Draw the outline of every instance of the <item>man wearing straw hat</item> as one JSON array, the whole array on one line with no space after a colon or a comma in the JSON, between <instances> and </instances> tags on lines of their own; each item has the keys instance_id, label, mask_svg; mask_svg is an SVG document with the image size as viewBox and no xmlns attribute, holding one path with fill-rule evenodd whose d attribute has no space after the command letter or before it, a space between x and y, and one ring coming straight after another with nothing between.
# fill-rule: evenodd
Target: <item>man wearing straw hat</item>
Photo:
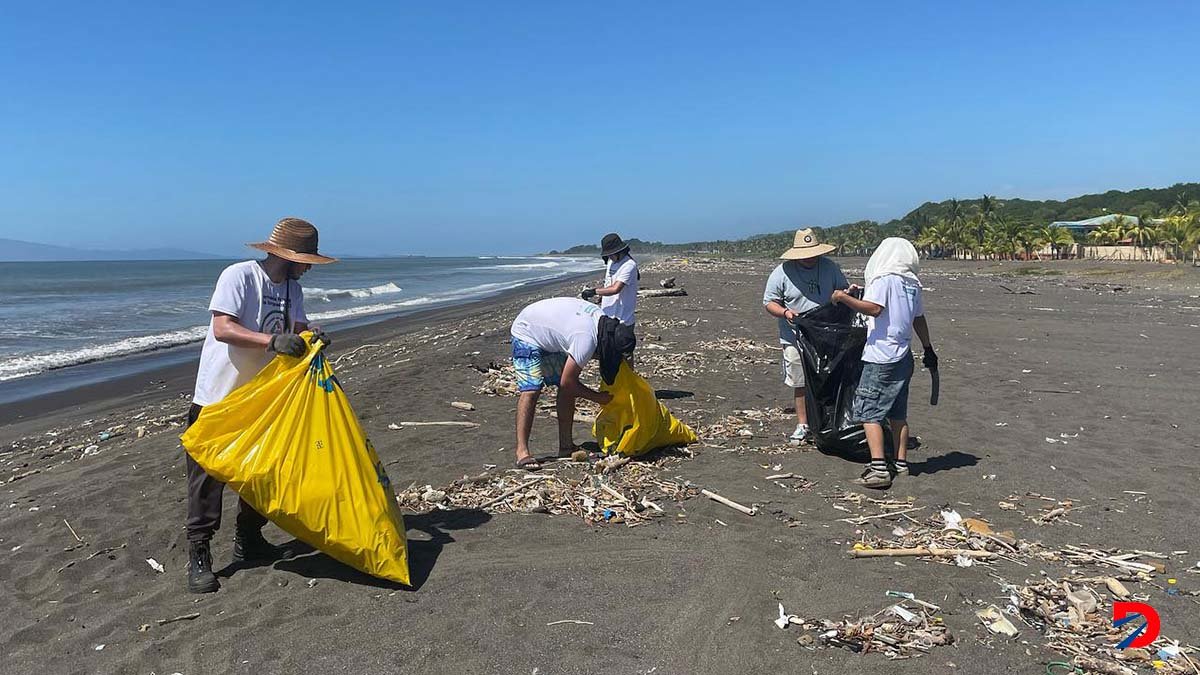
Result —
<instances>
[{"instance_id":1,"label":"man wearing straw hat","mask_svg":"<svg viewBox=\"0 0 1200 675\"><path fill-rule=\"evenodd\" d=\"M773 270L767 282L763 300L766 311L778 320L779 338L783 351L782 365L785 385L793 388L798 425L789 438L800 443L806 440L809 434L805 401L806 393L802 359L792 323L796 316L829 302L834 290L848 288L849 284L839 266L824 256L837 248L820 242L812 228L796 231L793 245L779 257L784 261Z\"/></svg>"},{"instance_id":2,"label":"man wearing straw hat","mask_svg":"<svg viewBox=\"0 0 1200 675\"><path fill-rule=\"evenodd\" d=\"M299 334L309 328L303 305L303 291L297 280L314 265L336 261L317 252L318 232L313 225L296 217L279 220L267 241L248 245L267 253L266 259L240 262L225 268L218 280L210 303L211 321L201 354L193 401L188 417L188 426L195 422L204 406L213 405L254 376L278 354L301 357L308 349ZM223 485L211 477L185 452L188 488L187 536L189 544L188 591L195 593L215 592L220 585L213 571L210 540L220 526ZM267 520L240 498L232 556L234 561L276 559L284 553L269 543L260 532ZM330 341L314 327L326 345Z\"/></svg>"}]
</instances>

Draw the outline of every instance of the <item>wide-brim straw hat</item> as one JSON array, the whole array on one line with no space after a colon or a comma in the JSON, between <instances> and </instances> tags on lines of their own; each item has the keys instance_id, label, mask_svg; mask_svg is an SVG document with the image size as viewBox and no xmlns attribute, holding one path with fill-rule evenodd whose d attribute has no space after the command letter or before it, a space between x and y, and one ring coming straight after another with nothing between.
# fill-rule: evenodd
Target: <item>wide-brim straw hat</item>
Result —
<instances>
[{"instance_id":1,"label":"wide-brim straw hat","mask_svg":"<svg viewBox=\"0 0 1200 675\"><path fill-rule=\"evenodd\" d=\"M337 262L336 258L318 254L318 229L306 220L291 217L282 219L276 223L267 241L247 244L248 246L296 263L317 265Z\"/></svg>"},{"instance_id":2,"label":"wide-brim straw hat","mask_svg":"<svg viewBox=\"0 0 1200 675\"><path fill-rule=\"evenodd\" d=\"M835 246L819 243L817 236L811 228L796 231L793 246L785 251L779 258L785 260L798 260L814 258L830 253L836 250Z\"/></svg>"}]
</instances>

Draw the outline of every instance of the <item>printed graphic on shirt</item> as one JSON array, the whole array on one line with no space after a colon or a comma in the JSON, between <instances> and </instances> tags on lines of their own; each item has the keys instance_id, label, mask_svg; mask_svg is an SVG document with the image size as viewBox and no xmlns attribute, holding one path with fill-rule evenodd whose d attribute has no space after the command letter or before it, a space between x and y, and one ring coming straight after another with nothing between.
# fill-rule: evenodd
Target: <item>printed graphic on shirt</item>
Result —
<instances>
[{"instance_id":1,"label":"printed graphic on shirt","mask_svg":"<svg viewBox=\"0 0 1200 675\"><path fill-rule=\"evenodd\" d=\"M259 331L268 334L281 334L287 332L288 322L285 311L285 299L265 293L263 294L262 302L265 312L259 327Z\"/></svg>"}]
</instances>

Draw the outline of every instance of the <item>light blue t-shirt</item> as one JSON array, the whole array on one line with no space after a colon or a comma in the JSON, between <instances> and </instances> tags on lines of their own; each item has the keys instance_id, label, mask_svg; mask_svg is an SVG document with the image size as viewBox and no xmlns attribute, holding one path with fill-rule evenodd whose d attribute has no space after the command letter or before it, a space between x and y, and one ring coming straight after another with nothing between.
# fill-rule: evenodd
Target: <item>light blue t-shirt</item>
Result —
<instances>
[{"instance_id":1,"label":"light blue t-shirt","mask_svg":"<svg viewBox=\"0 0 1200 675\"><path fill-rule=\"evenodd\" d=\"M763 305L778 302L797 313L803 313L829 302L833 291L837 289L846 289L849 285L839 266L829 259L822 257L817 259L817 264L810 268L804 266L798 261L786 261L775 268L768 279L763 298ZM778 318L780 344L789 345L795 343L795 333L789 322L782 318Z\"/></svg>"},{"instance_id":2,"label":"light blue t-shirt","mask_svg":"<svg viewBox=\"0 0 1200 675\"><path fill-rule=\"evenodd\" d=\"M899 275L889 274L876 279L866 288L863 299L884 307L878 317L868 317L868 335L862 358L864 362L880 364L894 363L902 359L909 352L913 333L913 319L924 315L921 288L917 282Z\"/></svg>"}]
</instances>

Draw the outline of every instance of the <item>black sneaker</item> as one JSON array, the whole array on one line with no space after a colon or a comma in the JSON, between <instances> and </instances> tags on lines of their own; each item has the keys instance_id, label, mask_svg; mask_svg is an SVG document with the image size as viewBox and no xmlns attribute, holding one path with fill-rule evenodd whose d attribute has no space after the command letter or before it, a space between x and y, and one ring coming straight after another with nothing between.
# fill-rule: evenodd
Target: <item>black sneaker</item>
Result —
<instances>
[{"instance_id":1,"label":"black sneaker","mask_svg":"<svg viewBox=\"0 0 1200 675\"><path fill-rule=\"evenodd\" d=\"M192 593L209 593L216 592L219 588L219 582L213 571L212 564L212 559L209 542L202 541L200 542L191 542L189 546L188 591Z\"/></svg>"},{"instance_id":2,"label":"black sneaker","mask_svg":"<svg viewBox=\"0 0 1200 675\"><path fill-rule=\"evenodd\" d=\"M249 561L276 561L291 558L293 554L291 550L287 548L270 544L263 536L260 530L243 531L239 530L235 532L233 552L233 562L237 563Z\"/></svg>"},{"instance_id":3,"label":"black sneaker","mask_svg":"<svg viewBox=\"0 0 1200 675\"><path fill-rule=\"evenodd\" d=\"M871 467L867 467L859 477L851 482L869 488L880 489L885 489L891 487L892 483L892 477L890 472L885 469L882 470Z\"/></svg>"}]
</instances>

